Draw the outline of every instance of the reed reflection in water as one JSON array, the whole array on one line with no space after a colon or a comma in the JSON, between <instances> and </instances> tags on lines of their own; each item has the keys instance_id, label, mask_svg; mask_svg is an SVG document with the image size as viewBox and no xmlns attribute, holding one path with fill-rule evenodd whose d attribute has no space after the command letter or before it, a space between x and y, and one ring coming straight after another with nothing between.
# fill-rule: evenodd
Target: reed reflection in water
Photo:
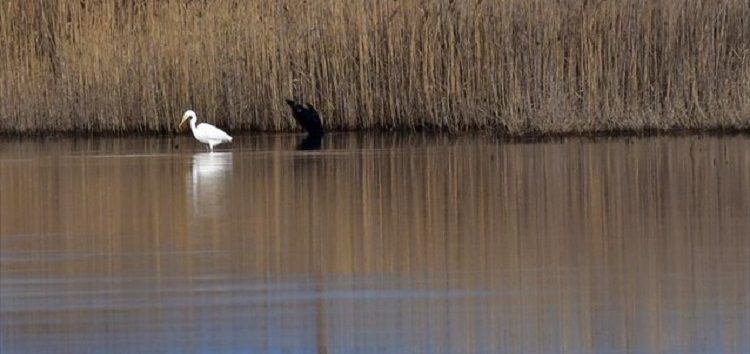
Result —
<instances>
[{"instance_id":1,"label":"reed reflection in water","mask_svg":"<svg viewBox=\"0 0 750 354\"><path fill-rule=\"evenodd\" d=\"M319 151L295 151L298 135L239 136L230 149L208 155L186 138L176 142L166 139L0 140L0 348L3 353L54 352L335 352L621 353L628 352L693 353L750 353L750 139L743 137L702 137L590 140L575 139L539 144L508 144L480 137L332 134Z\"/></svg>"}]
</instances>

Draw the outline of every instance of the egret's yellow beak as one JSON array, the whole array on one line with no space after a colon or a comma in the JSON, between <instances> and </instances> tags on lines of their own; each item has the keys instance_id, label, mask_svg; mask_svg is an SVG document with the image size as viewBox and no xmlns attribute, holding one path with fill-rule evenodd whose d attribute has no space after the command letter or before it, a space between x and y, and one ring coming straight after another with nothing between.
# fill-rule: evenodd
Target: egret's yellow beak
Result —
<instances>
[{"instance_id":1,"label":"egret's yellow beak","mask_svg":"<svg viewBox=\"0 0 750 354\"><path fill-rule=\"evenodd\" d=\"M182 127L187 120L188 120L188 116L186 114L182 119L179 125L178 126L178 130L182 130Z\"/></svg>"}]
</instances>

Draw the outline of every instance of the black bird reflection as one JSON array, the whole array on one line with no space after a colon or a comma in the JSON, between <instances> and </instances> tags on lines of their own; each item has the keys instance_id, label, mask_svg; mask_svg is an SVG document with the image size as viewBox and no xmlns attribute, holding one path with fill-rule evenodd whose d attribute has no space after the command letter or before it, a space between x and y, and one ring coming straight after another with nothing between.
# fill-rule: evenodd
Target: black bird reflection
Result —
<instances>
[{"instance_id":1,"label":"black bird reflection","mask_svg":"<svg viewBox=\"0 0 750 354\"><path fill-rule=\"evenodd\" d=\"M322 143L322 139L325 133L319 114L311 104L307 103L298 103L297 101L287 99L286 101L292 110L292 114L297 122L308 134L297 146L297 150L317 150L321 148Z\"/></svg>"},{"instance_id":2,"label":"black bird reflection","mask_svg":"<svg viewBox=\"0 0 750 354\"><path fill-rule=\"evenodd\" d=\"M320 150L322 143L322 136L309 134L299 142L296 147L296 150Z\"/></svg>"}]
</instances>

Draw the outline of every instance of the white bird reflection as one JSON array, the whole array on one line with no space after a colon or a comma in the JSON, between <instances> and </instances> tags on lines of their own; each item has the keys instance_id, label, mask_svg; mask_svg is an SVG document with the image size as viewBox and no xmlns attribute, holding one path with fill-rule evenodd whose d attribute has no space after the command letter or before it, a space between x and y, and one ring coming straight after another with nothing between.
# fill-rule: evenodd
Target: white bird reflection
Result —
<instances>
[{"instance_id":1,"label":"white bird reflection","mask_svg":"<svg viewBox=\"0 0 750 354\"><path fill-rule=\"evenodd\" d=\"M193 210L193 213L197 215L219 215L221 212L220 208L223 204L226 196L227 186L227 178L232 169L232 163L233 157L231 152L200 153L194 154L192 159L191 178L192 193L191 197Z\"/></svg>"}]
</instances>

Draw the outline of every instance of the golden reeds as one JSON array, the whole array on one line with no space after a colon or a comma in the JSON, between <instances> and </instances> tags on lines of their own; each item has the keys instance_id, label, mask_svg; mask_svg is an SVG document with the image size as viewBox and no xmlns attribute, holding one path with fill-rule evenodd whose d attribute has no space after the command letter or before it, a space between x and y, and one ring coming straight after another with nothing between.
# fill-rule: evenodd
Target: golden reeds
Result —
<instances>
[{"instance_id":1,"label":"golden reeds","mask_svg":"<svg viewBox=\"0 0 750 354\"><path fill-rule=\"evenodd\" d=\"M483 0L459 1L447 0L368 1L364 0L202 1L43 0L3 2L0 11L0 132L80 131L107 132L165 131L174 129L183 110L196 109L200 118L233 130L286 130L296 128L283 99L294 96L317 105L329 129L404 128L435 127L456 130L495 128L514 134L529 132L576 132L621 129L717 128L750 128L750 2L743 0Z\"/></svg>"}]
</instances>

